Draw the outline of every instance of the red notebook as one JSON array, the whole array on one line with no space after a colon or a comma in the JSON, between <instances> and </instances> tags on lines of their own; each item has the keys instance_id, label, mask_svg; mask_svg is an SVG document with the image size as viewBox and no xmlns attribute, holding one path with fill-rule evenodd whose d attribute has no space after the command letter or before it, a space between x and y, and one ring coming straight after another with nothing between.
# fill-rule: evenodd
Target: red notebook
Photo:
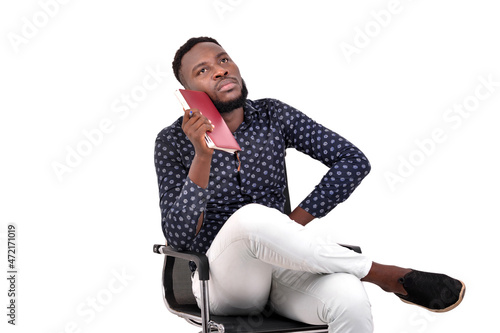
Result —
<instances>
[{"instance_id":1,"label":"red notebook","mask_svg":"<svg viewBox=\"0 0 500 333\"><path fill-rule=\"evenodd\" d=\"M185 110L194 108L198 109L201 113L211 121L214 126L214 131L206 133L205 137L208 147L232 153L242 150L220 114L209 97L205 92L181 89L177 89L175 94Z\"/></svg>"}]
</instances>

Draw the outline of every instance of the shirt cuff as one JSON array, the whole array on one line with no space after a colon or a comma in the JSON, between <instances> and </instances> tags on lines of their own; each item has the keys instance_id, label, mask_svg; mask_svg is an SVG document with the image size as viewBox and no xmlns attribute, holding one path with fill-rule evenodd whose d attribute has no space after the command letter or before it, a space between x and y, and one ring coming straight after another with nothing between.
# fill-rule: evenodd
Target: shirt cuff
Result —
<instances>
[{"instance_id":1,"label":"shirt cuff","mask_svg":"<svg viewBox=\"0 0 500 333\"><path fill-rule=\"evenodd\" d=\"M300 207L316 218L321 218L325 216L338 205L339 202L335 202L328 197L321 193L321 191L315 190L310 194L300 203L299 207Z\"/></svg>"}]
</instances>

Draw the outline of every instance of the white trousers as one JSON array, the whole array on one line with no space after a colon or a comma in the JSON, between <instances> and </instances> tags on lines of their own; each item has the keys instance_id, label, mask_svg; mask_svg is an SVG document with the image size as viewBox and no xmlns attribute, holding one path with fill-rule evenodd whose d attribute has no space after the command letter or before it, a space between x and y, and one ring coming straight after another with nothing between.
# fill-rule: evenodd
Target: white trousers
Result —
<instances>
[{"instance_id":1,"label":"white trousers","mask_svg":"<svg viewBox=\"0 0 500 333\"><path fill-rule=\"evenodd\" d=\"M330 332L353 332L358 333L373 332L373 326L370 302L360 279L367 275L372 263L368 258L336 244L327 233L318 234L317 230L301 226L277 210L256 204L250 204L235 212L219 232L207 253L210 266L209 294L210 300L210 313L220 315L239 315L250 316L259 314L269 300L274 310L285 317L310 324L327 324ZM200 293L198 276L196 272L193 277L193 292L200 306Z\"/></svg>"}]
</instances>

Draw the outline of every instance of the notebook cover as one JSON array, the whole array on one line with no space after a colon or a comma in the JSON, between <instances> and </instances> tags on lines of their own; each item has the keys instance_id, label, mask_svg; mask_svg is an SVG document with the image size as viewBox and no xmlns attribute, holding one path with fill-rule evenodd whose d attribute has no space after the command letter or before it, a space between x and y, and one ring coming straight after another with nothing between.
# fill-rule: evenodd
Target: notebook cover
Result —
<instances>
[{"instance_id":1,"label":"notebook cover","mask_svg":"<svg viewBox=\"0 0 500 333\"><path fill-rule=\"evenodd\" d=\"M214 126L214 131L206 133L216 146L212 148L234 151L238 151L242 150L220 114L209 97L205 92L181 89L178 89L175 94L181 103L184 109L194 108L199 110L202 114L210 120Z\"/></svg>"}]
</instances>

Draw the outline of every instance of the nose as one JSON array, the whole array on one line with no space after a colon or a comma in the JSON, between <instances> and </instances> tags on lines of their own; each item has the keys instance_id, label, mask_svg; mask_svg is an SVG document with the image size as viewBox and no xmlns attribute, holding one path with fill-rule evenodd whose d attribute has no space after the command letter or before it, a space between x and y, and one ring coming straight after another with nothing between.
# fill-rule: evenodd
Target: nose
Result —
<instances>
[{"instance_id":1,"label":"nose","mask_svg":"<svg viewBox=\"0 0 500 333\"><path fill-rule=\"evenodd\" d=\"M217 79L228 75L228 71L225 69L221 67L219 67L215 70L213 78L215 80Z\"/></svg>"}]
</instances>

